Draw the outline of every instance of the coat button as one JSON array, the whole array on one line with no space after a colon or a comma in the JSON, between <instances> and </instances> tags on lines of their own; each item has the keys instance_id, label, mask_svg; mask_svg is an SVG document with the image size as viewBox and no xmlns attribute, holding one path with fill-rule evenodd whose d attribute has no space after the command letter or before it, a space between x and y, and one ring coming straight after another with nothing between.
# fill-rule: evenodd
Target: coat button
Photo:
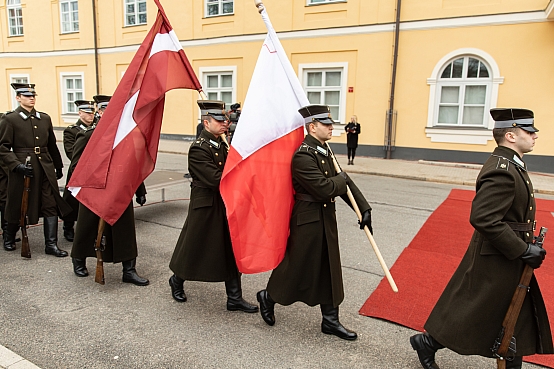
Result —
<instances>
[{"instance_id":1,"label":"coat button","mask_svg":"<svg viewBox=\"0 0 554 369\"><path fill-rule=\"evenodd\" d=\"M534 197L534 194L531 194L531 197Z\"/></svg>"},{"instance_id":2,"label":"coat button","mask_svg":"<svg viewBox=\"0 0 554 369\"><path fill-rule=\"evenodd\" d=\"M526 183L529 184L531 183L527 180Z\"/></svg>"},{"instance_id":3,"label":"coat button","mask_svg":"<svg viewBox=\"0 0 554 369\"><path fill-rule=\"evenodd\" d=\"M533 210L533 207L531 205L530 210Z\"/></svg>"},{"instance_id":4,"label":"coat button","mask_svg":"<svg viewBox=\"0 0 554 369\"><path fill-rule=\"evenodd\" d=\"M325 164L325 162L326 161L322 160L322 164Z\"/></svg>"},{"instance_id":5,"label":"coat button","mask_svg":"<svg viewBox=\"0 0 554 369\"><path fill-rule=\"evenodd\" d=\"M527 232L526 235L528 237L531 235Z\"/></svg>"},{"instance_id":6,"label":"coat button","mask_svg":"<svg viewBox=\"0 0 554 369\"><path fill-rule=\"evenodd\" d=\"M39 138L37 135L36 137L37 141Z\"/></svg>"},{"instance_id":7,"label":"coat button","mask_svg":"<svg viewBox=\"0 0 554 369\"><path fill-rule=\"evenodd\" d=\"M33 127L36 129L39 127L35 126Z\"/></svg>"},{"instance_id":8,"label":"coat button","mask_svg":"<svg viewBox=\"0 0 554 369\"><path fill-rule=\"evenodd\" d=\"M527 223L530 223L530 220L528 218Z\"/></svg>"},{"instance_id":9,"label":"coat button","mask_svg":"<svg viewBox=\"0 0 554 369\"><path fill-rule=\"evenodd\" d=\"M216 151L215 156L218 156L218 153Z\"/></svg>"},{"instance_id":10,"label":"coat button","mask_svg":"<svg viewBox=\"0 0 554 369\"><path fill-rule=\"evenodd\" d=\"M322 205L325 207L327 207L327 204Z\"/></svg>"},{"instance_id":11,"label":"coat button","mask_svg":"<svg viewBox=\"0 0 554 369\"><path fill-rule=\"evenodd\" d=\"M325 175L329 174L328 173L328 171L325 171Z\"/></svg>"},{"instance_id":12,"label":"coat button","mask_svg":"<svg viewBox=\"0 0 554 369\"><path fill-rule=\"evenodd\" d=\"M222 162L219 162L219 165L222 165Z\"/></svg>"}]
</instances>

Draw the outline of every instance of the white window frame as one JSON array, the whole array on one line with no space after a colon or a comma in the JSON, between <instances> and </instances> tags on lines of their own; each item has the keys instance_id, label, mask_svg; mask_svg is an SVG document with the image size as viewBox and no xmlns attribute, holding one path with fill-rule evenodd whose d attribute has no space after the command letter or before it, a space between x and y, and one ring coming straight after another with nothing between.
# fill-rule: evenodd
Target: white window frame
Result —
<instances>
[{"instance_id":1,"label":"white window frame","mask_svg":"<svg viewBox=\"0 0 554 369\"><path fill-rule=\"evenodd\" d=\"M60 33L64 34L69 33L74 33L79 32L79 17L78 4L78 0L63 0L59 2L60 8ZM62 7L63 3L68 5L68 11L66 12L63 11ZM72 10L72 3L77 3L77 10ZM64 24L69 24L69 31L64 31ZM63 18L66 13L68 16L68 20L66 23ZM73 21L73 13L77 13L77 19Z\"/></svg>"},{"instance_id":2,"label":"white window frame","mask_svg":"<svg viewBox=\"0 0 554 369\"><path fill-rule=\"evenodd\" d=\"M431 142L473 144L487 145L488 141L493 140L492 133L494 122L488 113L488 110L497 106L499 87L504 81L504 77L501 76L498 65L491 55L482 50L474 48L462 48L451 52L444 56L435 66L430 78L427 79L427 83L430 87L428 107L428 117L425 132L427 137L431 139ZM440 74L448 63L456 59L465 56L474 57L482 61L487 66L490 78L488 81L487 101L485 108L488 118L488 120L482 128L459 126L449 126L437 125L440 94L440 83L439 85ZM477 77L475 81L480 81Z\"/></svg>"},{"instance_id":3,"label":"white window frame","mask_svg":"<svg viewBox=\"0 0 554 369\"><path fill-rule=\"evenodd\" d=\"M143 25L147 24L147 9L143 12L139 12L139 3L145 3L147 6L147 0L123 0L123 5L124 9L123 13L124 15L124 23L125 27ZM130 5L128 4L133 4L135 8L135 10L132 14L127 12L127 5ZM134 15L135 17L135 23L131 24L128 21L128 16L130 15ZM138 17L142 14L146 14L146 18L145 22L140 23L142 22L139 21L140 17Z\"/></svg>"},{"instance_id":4,"label":"white window frame","mask_svg":"<svg viewBox=\"0 0 554 369\"><path fill-rule=\"evenodd\" d=\"M62 119L66 122L74 122L78 114L77 109L73 112L67 110L68 104L66 85L65 81L69 78L80 78L82 82L81 90L78 90L82 92L82 99L85 99L85 83L84 72L61 72L60 75L60 89L62 94L61 98L62 104ZM74 101L78 99L72 100Z\"/></svg>"},{"instance_id":5,"label":"white window frame","mask_svg":"<svg viewBox=\"0 0 554 369\"><path fill-rule=\"evenodd\" d=\"M19 103L16 99L16 94L15 90L11 87L11 83L30 83L30 75L28 74L10 74L9 76L10 82L11 98L11 102L12 110L16 110L19 105ZM22 79L25 78L27 82L21 82L20 79Z\"/></svg>"},{"instance_id":6,"label":"white window frame","mask_svg":"<svg viewBox=\"0 0 554 369\"><path fill-rule=\"evenodd\" d=\"M341 70L341 84L339 89L340 93L339 108L338 121L333 132L333 136L340 136L344 131L344 125L347 123L346 118L346 98L347 92L348 70L348 62L338 62L336 63L321 63L299 64L298 69L298 74L299 80L305 92L307 92L305 81L307 72L314 71L322 71Z\"/></svg>"},{"instance_id":7,"label":"white window frame","mask_svg":"<svg viewBox=\"0 0 554 369\"><path fill-rule=\"evenodd\" d=\"M228 15L233 15L235 10L235 7L234 0L204 0L204 13L206 18L213 17L223 16ZM232 3L233 7L233 11L230 13L223 13L223 4L226 3ZM216 14L211 14L210 16L208 9L208 5L213 5L215 4L219 5L218 6L218 13Z\"/></svg>"},{"instance_id":8,"label":"white window frame","mask_svg":"<svg viewBox=\"0 0 554 369\"><path fill-rule=\"evenodd\" d=\"M10 37L15 36L24 36L23 21L21 0L6 0L7 7L6 5L7 13L7 19L8 33ZM12 26L10 24L12 19L15 19L15 34L12 30ZM15 18L10 16L10 11L13 10L15 14Z\"/></svg>"},{"instance_id":9,"label":"white window frame","mask_svg":"<svg viewBox=\"0 0 554 369\"><path fill-rule=\"evenodd\" d=\"M232 95L232 99L231 104L236 103L237 95L236 91L237 89L237 66L219 66L215 67L200 67L199 70L204 91L207 96L209 92L213 92L208 87L207 80L207 76L212 75L232 74L232 89L231 91ZM221 90L219 88L216 90L218 93L218 98L219 100ZM229 108L226 103L226 110L230 109Z\"/></svg>"},{"instance_id":10,"label":"white window frame","mask_svg":"<svg viewBox=\"0 0 554 369\"><path fill-rule=\"evenodd\" d=\"M306 4L307 6L324 4L333 3L343 2L347 2L347 0L306 0Z\"/></svg>"}]
</instances>

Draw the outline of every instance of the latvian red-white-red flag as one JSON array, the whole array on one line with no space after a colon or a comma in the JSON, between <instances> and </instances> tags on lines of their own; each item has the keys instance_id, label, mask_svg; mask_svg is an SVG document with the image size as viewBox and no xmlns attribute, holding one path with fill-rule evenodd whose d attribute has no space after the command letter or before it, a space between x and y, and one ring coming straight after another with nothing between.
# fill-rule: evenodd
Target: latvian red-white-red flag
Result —
<instances>
[{"instance_id":1,"label":"latvian red-white-red flag","mask_svg":"<svg viewBox=\"0 0 554 369\"><path fill-rule=\"evenodd\" d=\"M158 8L156 21L135 55L113 95L108 106L85 149L71 177L68 188L79 201L109 224L113 225L132 201L134 193L142 181L153 171L156 160L166 92L172 89L181 88L201 90L201 86L158 0L154 0Z\"/></svg>"},{"instance_id":2,"label":"latvian red-white-red flag","mask_svg":"<svg viewBox=\"0 0 554 369\"><path fill-rule=\"evenodd\" d=\"M297 110L309 104L305 94L265 10L262 10L262 17L268 29L268 33L260 52L230 149L220 184L220 190L225 203L234 253L238 268L241 272L251 274L274 269L284 257L289 231L289 222L294 202L291 172L291 164L292 156L303 140L304 132L304 120Z\"/></svg>"}]
</instances>

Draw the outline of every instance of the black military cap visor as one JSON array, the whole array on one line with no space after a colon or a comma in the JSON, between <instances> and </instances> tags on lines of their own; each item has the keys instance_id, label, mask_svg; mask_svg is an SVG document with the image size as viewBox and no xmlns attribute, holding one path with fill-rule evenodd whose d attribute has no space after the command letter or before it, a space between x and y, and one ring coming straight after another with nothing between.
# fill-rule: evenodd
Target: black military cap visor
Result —
<instances>
[{"instance_id":1,"label":"black military cap visor","mask_svg":"<svg viewBox=\"0 0 554 369\"><path fill-rule=\"evenodd\" d=\"M208 115L212 117L216 120L220 121L224 121L228 120L228 118L225 111L217 110L210 110L206 111L205 115Z\"/></svg>"},{"instance_id":2,"label":"black military cap visor","mask_svg":"<svg viewBox=\"0 0 554 369\"><path fill-rule=\"evenodd\" d=\"M94 106L94 102L90 101L80 100L78 100L74 102L78 109L87 113L91 114L95 112Z\"/></svg>"},{"instance_id":3,"label":"black military cap visor","mask_svg":"<svg viewBox=\"0 0 554 369\"><path fill-rule=\"evenodd\" d=\"M96 102L98 110L99 109L106 109L111 98L111 96L103 95L96 95L92 97L95 103Z\"/></svg>"}]
</instances>

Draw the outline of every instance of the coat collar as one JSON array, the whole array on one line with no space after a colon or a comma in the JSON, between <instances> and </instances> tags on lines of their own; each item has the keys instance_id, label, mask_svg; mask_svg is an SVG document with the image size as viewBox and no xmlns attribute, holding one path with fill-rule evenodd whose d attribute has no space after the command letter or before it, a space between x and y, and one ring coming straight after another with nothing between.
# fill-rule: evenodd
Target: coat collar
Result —
<instances>
[{"instance_id":1,"label":"coat collar","mask_svg":"<svg viewBox=\"0 0 554 369\"><path fill-rule=\"evenodd\" d=\"M492 156L502 157L524 170L527 170L525 162L522 160L518 153L511 149L507 147L503 146L499 146L493 151Z\"/></svg>"},{"instance_id":2,"label":"coat collar","mask_svg":"<svg viewBox=\"0 0 554 369\"><path fill-rule=\"evenodd\" d=\"M31 112L29 112L25 109L23 107L19 106L15 111L21 118L25 120L29 119L30 116L34 116L38 119L41 119L41 116L39 112L38 112L33 108Z\"/></svg>"},{"instance_id":3,"label":"coat collar","mask_svg":"<svg viewBox=\"0 0 554 369\"><path fill-rule=\"evenodd\" d=\"M305 136L304 143L312 148L319 153L325 156L328 156L329 152L328 153L328 148L326 144L322 144L319 140L309 134Z\"/></svg>"}]
</instances>

